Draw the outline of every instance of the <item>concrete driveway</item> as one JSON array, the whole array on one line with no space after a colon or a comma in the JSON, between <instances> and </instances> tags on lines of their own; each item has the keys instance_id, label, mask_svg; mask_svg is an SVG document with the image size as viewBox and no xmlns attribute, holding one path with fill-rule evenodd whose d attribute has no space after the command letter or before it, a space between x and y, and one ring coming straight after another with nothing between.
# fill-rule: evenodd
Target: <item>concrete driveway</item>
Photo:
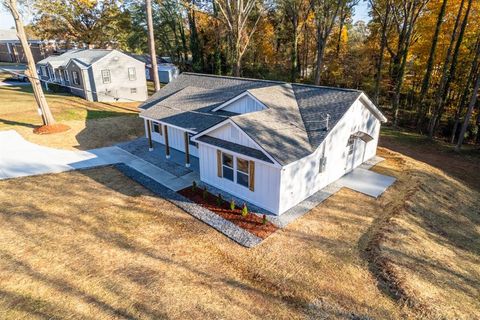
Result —
<instances>
[{"instance_id":1,"label":"concrete driveway","mask_svg":"<svg viewBox=\"0 0 480 320\"><path fill-rule=\"evenodd\" d=\"M131 158L129 154L116 147L111 147L95 149L88 151L73 151L54 149L34 144L27 141L19 134L15 131L10 130L0 132L0 179L4 179L49 173L56 173L71 170L111 164L125 161Z\"/></svg>"},{"instance_id":2,"label":"concrete driveway","mask_svg":"<svg viewBox=\"0 0 480 320\"><path fill-rule=\"evenodd\" d=\"M132 168L151 178L174 191L180 190L192 184L194 180L199 181L199 173L193 172L178 176L116 146L94 149L86 151L71 151L51 148L38 145L27 141L19 134L13 130L7 131L0 131L0 180L5 179L22 177L50 173L56 173L78 169L84 169L99 166L119 163L123 163Z\"/></svg>"}]
</instances>

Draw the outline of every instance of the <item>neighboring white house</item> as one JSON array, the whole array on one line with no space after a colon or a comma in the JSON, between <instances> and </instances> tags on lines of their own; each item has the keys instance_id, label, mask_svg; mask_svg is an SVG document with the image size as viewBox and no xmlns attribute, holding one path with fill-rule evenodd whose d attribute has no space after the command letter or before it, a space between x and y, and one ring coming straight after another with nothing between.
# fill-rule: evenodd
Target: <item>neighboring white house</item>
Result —
<instances>
[{"instance_id":1,"label":"neighboring white house","mask_svg":"<svg viewBox=\"0 0 480 320\"><path fill-rule=\"evenodd\" d=\"M198 157L200 176L202 181L278 215L284 212L369 159L375 156L381 123L387 120L363 92L354 90L229 77L184 73L167 85L143 104L140 116L145 120L146 134L148 138L165 145L167 158L171 148L184 152L186 165L190 164L192 156Z\"/></svg>"},{"instance_id":2,"label":"neighboring white house","mask_svg":"<svg viewBox=\"0 0 480 320\"><path fill-rule=\"evenodd\" d=\"M132 57L117 50L91 49L75 49L58 56L51 56L38 62L37 66L39 74L42 80L56 83L65 87L71 93L82 97L90 101L96 101L113 102L118 101L122 102L135 101L145 101L148 96L145 74L145 64Z\"/></svg>"},{"instance_id":3,"label":"neighboring white house","mask_svg":"<svg viewBox=\"0 0 480 320\"><path fill-rule=\"evenodd\" d=\"M180 72L177 66L174 65L169 57L157 57L157 67L160 83L168 83L174 79L177 78ZM145 63L145 72L147 80L153 81L151 59L149 55L141 55L131 54L132 57L136 58L136 59Z\"/></svg>"}]
</instances>

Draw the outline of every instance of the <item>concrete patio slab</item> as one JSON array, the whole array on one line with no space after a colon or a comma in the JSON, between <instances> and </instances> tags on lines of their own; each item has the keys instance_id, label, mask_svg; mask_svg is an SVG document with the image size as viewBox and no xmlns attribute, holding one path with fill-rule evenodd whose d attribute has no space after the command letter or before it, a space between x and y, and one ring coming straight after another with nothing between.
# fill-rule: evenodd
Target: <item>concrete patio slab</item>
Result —
<instances>
[{"instance_id":1,"label":"concrete patio slab","mask_svg":"<svg viewBox=\"0 0 480 320\"><path fill-rule=\"evenodd\" d=\"M357 168L343 177L336 182L343 186L362 193L373 197L377 198L389 187L397 180L392 177L376 173L372 171L366 170L362 168Z\"/></svg>"}]
</instances>

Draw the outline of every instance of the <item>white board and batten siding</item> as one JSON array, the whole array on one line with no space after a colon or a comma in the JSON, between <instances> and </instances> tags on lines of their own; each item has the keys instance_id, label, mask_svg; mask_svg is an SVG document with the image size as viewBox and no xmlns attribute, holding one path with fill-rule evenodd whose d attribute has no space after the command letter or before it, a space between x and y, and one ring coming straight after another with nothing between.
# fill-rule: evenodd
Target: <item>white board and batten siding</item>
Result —
<instances>
[{"instance_id":1,"label":"white board and batten siding","mask_svg":"<svg viewBox=\"0 0 480 320\"><path fill-rule=\"evenodd\" d=\"M208 132L208 136L214 137L220 139L227 141L245 146L256 149L259 149L256 144L251 141L247 135L236 127L228 123L212 131Z\"/></svg>"},{"instance_id":2,"label":"white board and batten siding","mask_svg":"<svg viewBox=\"0 0 480 320\"><path fill-rule=\"evenodd\" d=\"M234 101L222 108L221 107L222 110L240 114L243 114L258 111L264 110L266 107L258 101L257 100L252 98L248 95L245 95L240 98Z\"/></svg>"},{"instance_id":3,"label":"white board and batten siding","mask_svg":"<svg viewBox=\"0 0 480 320\"><path fill-rule=\"evenodd\" d=\"M367 160L375 156L378 140L380 128L380 122L367 108L360 100L357 100L334 128L323 142L314 153L306 157L284 167L281 174L281 184L279 214L283 213L303 200L341 177ZM354 152L352 156L348 155L347 143L350 135L360 131L372 135L373 139L367 143L359 139L355 139ZM326 167L322 174L319 171L320 160L324 154L327 159Z\"/></svg>"},{"instance_id":4,"label":"white board and batten siding","mask_svg":"<svg viewBox=\"0 0 480 320\"><path fill-rule=\"evenodd\" d=\"M200 176L201 180L213 186L223 190L237 197L245 199L251 203L274 213L278 213L279 207L280 183L280 169L270 165L255 161L254 192L246 187L224 178L218 176L217 169L217 148L203 143L199 145L200 169ZM249 160L254 160L239 154L238 157ZM235 155L233 152L226 152Z\"/></svg>"},{"instance_id":5,"label":"white board and batten siding","mask_svg":"<svg viewBox=\"0 0 480 320\"><path fill-rule=\"evenodd\" d=\"M185 139L184 135L185 131L171 126L167 126L168 128L168 137L170 149L171 148L175 149L185 153ZM152 140L161 144L165 144L165 138L164 131L160 134L153 131L153 120L152 123ZM198 148L190 144L189 147L189 151L192 156L198 157ZM148 130L145 119L145 133ZM147 133L146 135L147 139L148 137ZM162 126L165 127L165 125Z\"/></svg>"}]
</instances>

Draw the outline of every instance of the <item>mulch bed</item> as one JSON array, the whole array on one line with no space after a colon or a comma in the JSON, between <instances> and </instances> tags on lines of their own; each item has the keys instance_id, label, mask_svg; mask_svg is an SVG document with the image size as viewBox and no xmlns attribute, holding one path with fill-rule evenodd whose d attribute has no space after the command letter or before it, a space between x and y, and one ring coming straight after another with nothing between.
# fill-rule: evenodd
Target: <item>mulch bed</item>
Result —
<instances>
[{"instance_id":1,"label":"mulch bed","mask_svg":"<svg viewBox=\"0 0 480 320\"><path fill-rule=\"evenodd\" d=\"M234 210L230 210L230 203L222 199L220 207L217 203L217 197L208 192L205 200L203 196L204 190L198 187L193 192L192 187L188 187L177 192L178 193L194 202L211 211L241 228L249 232L262 239L264 239L279 229L276 226L267 220L266 224L263 224L263 218L249 211L249 213L246 217L242 216L242 207L235 206Z\"/></svg>"},{"instance_id":2,"label":"mulch bed","mask_svg":"<svg viewBox=\"0 0 480 320\"><path fill-rule=\"evenodd\" d=\"M36 134L42 135L45 134L49 134L65 132L70 130L71 128L68 126L63 124L57 123L55 123L55 124L36 127L33 131Z\"/></svg>"}]
</instances>

